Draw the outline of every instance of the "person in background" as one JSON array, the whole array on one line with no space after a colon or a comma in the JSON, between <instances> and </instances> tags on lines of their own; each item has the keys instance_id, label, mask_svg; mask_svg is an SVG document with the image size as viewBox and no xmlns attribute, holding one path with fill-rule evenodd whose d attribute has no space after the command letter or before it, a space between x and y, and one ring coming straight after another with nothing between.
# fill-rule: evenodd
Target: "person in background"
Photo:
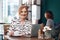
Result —
<instances>
[{"instance_id":1,"label":"person in background","mask_svg":"<svg viewBox=\"0 0 60 40\"><path fill-rule=\"evenodd\" d=\"M45 13L45 17L47 21L46 24L46 26L52 29L53 26L54 28L54 23L53 18L54 20L53 13L50 11L46 11ZM51 30L47 30L46 32L45 30L45 38L48 40L52 40L51 34Z\"/></svg>"},{"instance_id":2,"label":"person in background","mask_svg":"<svg viewBox=\"0 0 60 40\"><path fill-rule=\"evenodd\" d=\"M12 20L12 22L11 22L11 27L10 26L7 35L11 36L18 35L18 36L26 36L26 37L31 37L32 24L31 21L28 20L27 16L28 17L28 7L24 5L20 6L18 13L19 12L19 18L18 19L16 17L14 17L14 20ZM19 35L18 34L19 34Z\"/></svg>"}]
</instances>

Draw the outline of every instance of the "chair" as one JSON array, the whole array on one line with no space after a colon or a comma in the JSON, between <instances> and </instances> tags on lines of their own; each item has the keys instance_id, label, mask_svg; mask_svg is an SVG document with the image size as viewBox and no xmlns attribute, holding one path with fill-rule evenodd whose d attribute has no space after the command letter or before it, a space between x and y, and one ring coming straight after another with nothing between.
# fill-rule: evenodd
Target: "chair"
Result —
<instances>
[{"instance_id":1,"label":"chair","mask_svg":"<svg viewBox=\"0 0 60 40\"><path fill-rule=\"evenodd\" d=\"M4 35L6 35L8 31L7 31L10 26L9 24L5 24L4 27Z\"/></svg>"}]
</instances>

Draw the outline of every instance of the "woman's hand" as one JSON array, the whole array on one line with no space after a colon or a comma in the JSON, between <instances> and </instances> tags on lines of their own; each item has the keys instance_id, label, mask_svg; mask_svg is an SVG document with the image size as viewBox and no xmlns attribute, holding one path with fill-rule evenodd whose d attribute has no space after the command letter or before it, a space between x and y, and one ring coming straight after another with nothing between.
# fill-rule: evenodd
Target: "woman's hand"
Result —
<instances>
[{"instance_id":1,"label":"woman's hand","mask_svg":"<svg viewBox=\"0 0 60 40\"><path fill-rule=\"evenodd\" d=\"M9 34L9 36L13 36L14 35L14 31L10 31Z\"/></svg>"}]
</instances>

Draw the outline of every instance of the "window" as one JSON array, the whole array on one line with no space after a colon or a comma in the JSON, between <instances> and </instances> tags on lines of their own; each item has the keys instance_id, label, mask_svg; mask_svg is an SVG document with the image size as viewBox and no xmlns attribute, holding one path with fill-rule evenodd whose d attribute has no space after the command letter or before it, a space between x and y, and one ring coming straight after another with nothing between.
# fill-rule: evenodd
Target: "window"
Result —
<instances>
[{"instance_id":1,"label":"window","mask_svg":"<svg viewBox=\"0 0 60 40\"><path fill-rule=\"evenodd\" d=\"M3 13L2 15L3 11L3 2L4 1L0 0L0 23L3 22L3 15L2 17Z\"/></svg>"},{"instance_id":2,"label":"window","mask_svg":"<svg viewBox=\"0 0 60 40\"><path fill-rule=\"evenodd\" d=\"M40 20L40 16L41 10L41 0L32 0L32 24L38 24L38 20Z\"/></svg>"},{"instance_id":3,"label":"window","mask_svg":"<svg viewBox=\"0 0 60 40\"><path fill-rule=\"evenodd\" d=\"M14 17L17 13L19 5L19 0L15 1L17 0L3 0L3 22L8 23L10 23L13 16Z\"/></svg>"},{"instance_id":4,"label":"window","mask_svg":"<svg viewBox=\"0 0 60 40\"><path fill-rule=\"evenodd\" d=\"M39 16L40 16L40 8L41 6L40 5L41 0L0 0L0 4L1 5L0 8L1 10L0 10L1 13L0 13L0 22L4 22L4 23L11 23L11 20L17 13L18 12L18 9L20 7L21 4L26 4L27 6L29 6L29 14L28 14L29 20L32 20L32 22L36 19L36 20L39 20L40 18ZM34 14L36 14L35 16ZM34 9L36 9L34 10ZM35 8L34 8L35 7ZM35 12L34 12L35 11ZM34 18L35 18L35 19ZM34 20L33 19L34 19Z\"/></svg>"},{"instance_id":5,"label":"window","mask_svg":"<svg viewBox=\"0 0 60 40\"><path fill-rule=\"evenodd\" d=\"M3 15L2 13L3 17L3 22L6 23L11 23L11 19L17 14L18 10L18 8L19 8L21 4L25 4L29 1L27 0L16 0L18 1L14 0L3 0ZM30 13L29 12L29 14L30 14ZM31 16L30 15L30 17L31 17Z\"/></svg>"}]
</instances>

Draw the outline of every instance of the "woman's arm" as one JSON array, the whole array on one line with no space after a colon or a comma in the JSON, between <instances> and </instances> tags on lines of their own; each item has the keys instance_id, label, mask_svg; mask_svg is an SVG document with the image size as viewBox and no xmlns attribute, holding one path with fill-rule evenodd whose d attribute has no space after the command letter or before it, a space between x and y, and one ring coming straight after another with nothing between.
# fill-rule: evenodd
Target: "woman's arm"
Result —
<instances>
[{"instance_id":1,"label":"woman's arm","mask_svg":"<svg viewBox=\"0 0 60 40\"><path fill-rule=\"evenodd\" d=\"M14 28L10 26L8 31L7 35L12 36L14 33L14 29L13 31Z\"/></svg>"},{"instance_id":2,"label":"woman's arm","mask_svg":"<svg viewBox=\"0 0 60 40\"><path fill-rule=\"evenodd\" d=\"M14 32L15 27L12 25L16 22L13 20L12 20L8 31L7 35L11 36L15 33Z\"/></svg>"}]
</instances>

